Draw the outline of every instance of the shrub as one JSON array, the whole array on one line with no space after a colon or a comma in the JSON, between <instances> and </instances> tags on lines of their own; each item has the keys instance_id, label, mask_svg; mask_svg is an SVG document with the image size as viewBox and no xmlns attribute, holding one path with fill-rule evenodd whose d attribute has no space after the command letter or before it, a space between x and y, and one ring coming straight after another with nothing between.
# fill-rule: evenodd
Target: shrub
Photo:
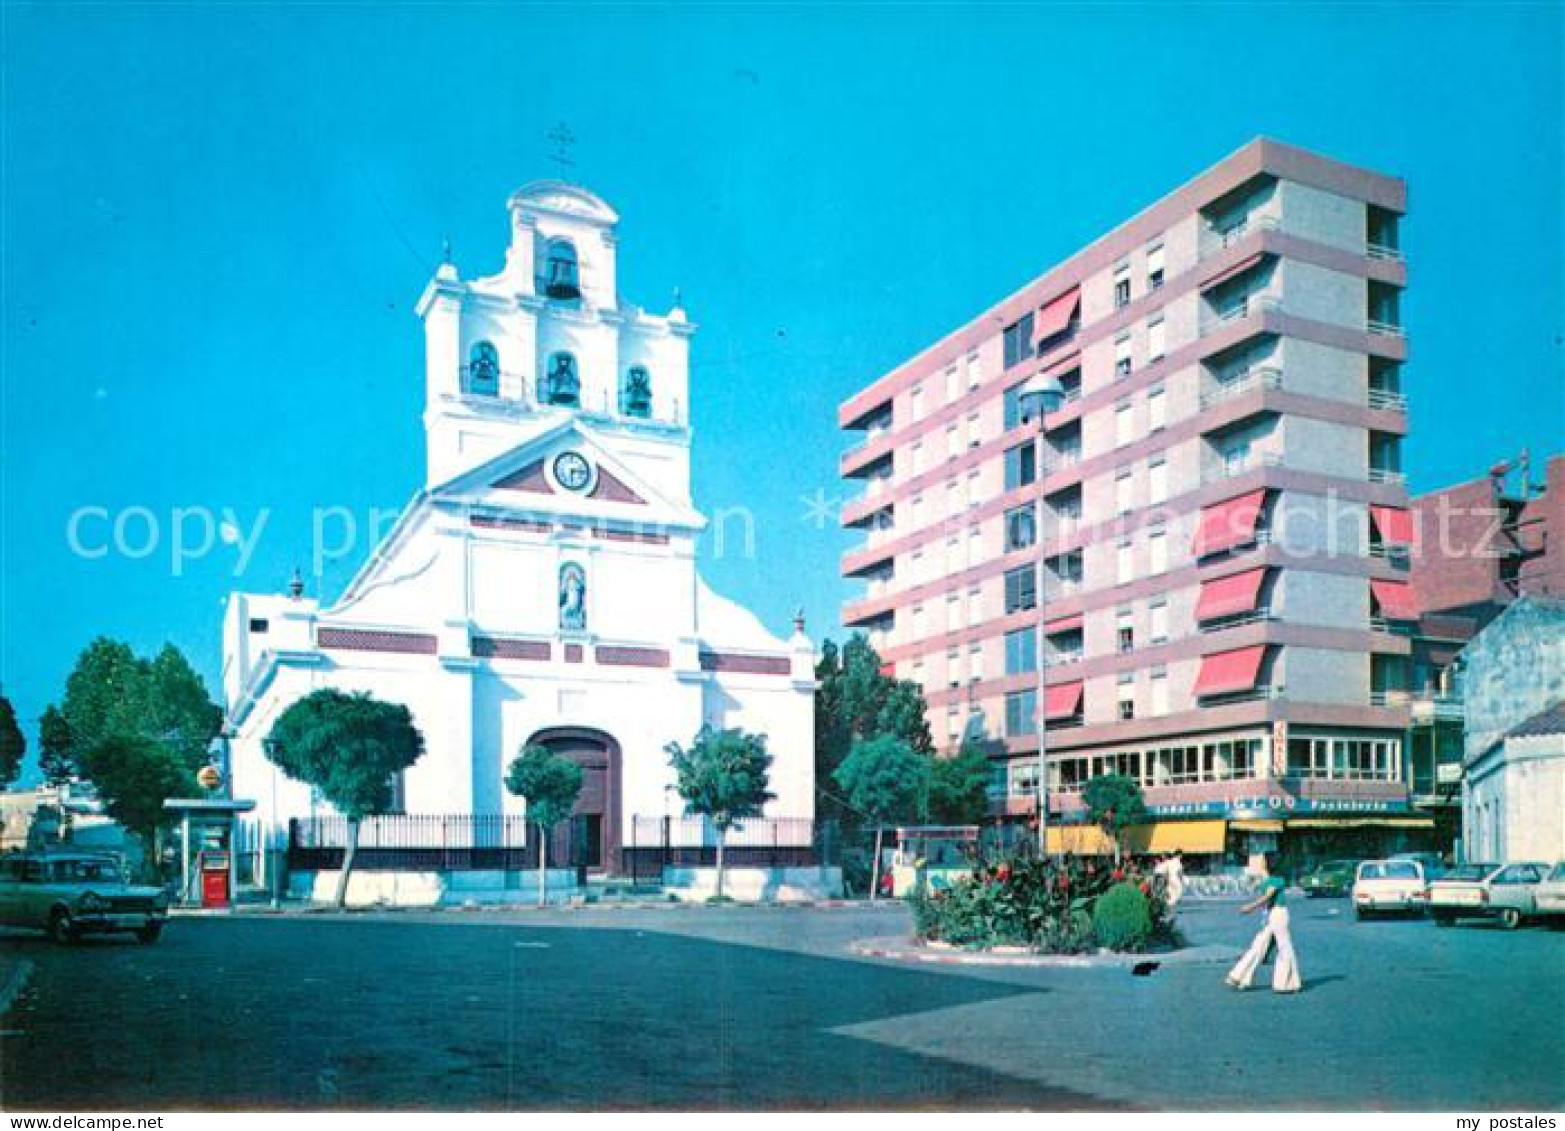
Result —
<instances>
[{"instance_id":1,"label":"shrub","mask_svg":"<svg viewBox=\"0 0 1565 1131\"><path fill-rule=\"evenodd\" d=\"M1100 944L1112 950L1121 951L1138 951L1144 949L1152 935L1153 923L1150 900L1134 883L1123 882L1115 885L1097 900L1092 915L1092 925Z\"/></svg>"}]
</instances>

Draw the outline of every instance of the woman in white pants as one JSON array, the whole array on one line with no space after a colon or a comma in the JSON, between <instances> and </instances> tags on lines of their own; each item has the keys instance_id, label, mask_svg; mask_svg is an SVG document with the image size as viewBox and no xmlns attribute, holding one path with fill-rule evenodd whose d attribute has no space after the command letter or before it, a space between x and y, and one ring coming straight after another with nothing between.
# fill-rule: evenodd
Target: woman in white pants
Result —
<instances>
[{"instance_id":1,"label":"woman in white pants","mask_svg":"<svg viewBox=\"0 0 1565 1131\"><path fill-rule=\"evenodd\" d=\"M1276 955L1273 967L1272 988L1277 993L1294 993L1303 988L1289 929L1289 913L1285 903L1286 881L1269 875L1262 883L1258 897L1240 909L1244 914L1263 908L1267 908L1265 922L1248 949L1228 974L1226 980L1234 989L1245 990L1251 986L1257 968L1265 961L1269 948L1275 943Z\"/></svg>"}]
</instances>

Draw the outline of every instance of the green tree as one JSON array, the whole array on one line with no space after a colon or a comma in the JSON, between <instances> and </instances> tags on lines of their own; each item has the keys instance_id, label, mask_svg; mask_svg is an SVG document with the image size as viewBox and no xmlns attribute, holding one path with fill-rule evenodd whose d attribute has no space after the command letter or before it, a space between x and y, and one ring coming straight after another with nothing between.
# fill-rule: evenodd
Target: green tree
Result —
<instances>
[{"instance_id":1,"label":"green tree","mask_svg":"<svg viewBox=\"0 0 1565 1131\"><path fill-rule=\"evenodd\" d=\"M58 786L82 775L83 771L73 758L70 728L62 712L55 705L49 705L40 718L39 737L39 763L45 782L52 786Z\"/></svg>"},{"instance_id":2,"label":"green tree","mask_svg":"<svg viewBox=\"0 0 1565 1131\"><path fill-rule=\"evenodd\" d=\"M18 777L26 748L26 740L17 722L13 706L5 696L0 695L0 789L6 788Z\"/></svg>"},{"instance_id":3,"label":"green tree","mask_svg":"<svg viewBox=\"0 0 1565 1131\"><path fill-rule=\"evenodd\" d=\"M969 741L963 743L956 755L948 758L936 757L931 760L927 803L928 819L938 824L961 825L979 824L985 819L988 807L987 793L991 770L989 758L977 743Z\"/></svg>"},{"instance_id":4,"label":"green tree","mask_svg":"<svg viewBox=\"0 0 1565 1131\"><path fill-rule=\"evenodd\" d=\"M144 841L144 867L150 871L156 868L158 830L170 822L170 813L162 807L167 798L193 795L197 789L192 768L168 745L143 735L110 734L88 749L80 767L94 785L110 817Z\"/></svg>"},{"instance_id":5,"label":"green tree","mask_svg":"<svg viewBox=\"0 0 1565 1131\"><path fill-rule=\"evenodd\" d=\"M1103 774L1091 778L1083 787L1082 798L1089 820L1100 828L1114 843L1116 864L1123 858L1123 833L1128 828L1145 822L1148 816L1141 788L1137 781L1127 776L1118 774Z\"/></svg>"},{"instance_id":6,"label":"green tree","mask_svg":"<svg viewBox=\"0 0 1565 1131\"><path fill-rule=\"evenodd\" d=\"M527 802L526 816L539 830L538 906L546 906L547 860L547 841L552 829L570 816L582 788L583 772L580 765L540 744L528 744L510 764L505 782L508 791Z\"/></svg>"},{"instance_id":7,"label":"green tree","mask_svg":"<svg viewBox=\"0 0 1565 1131\"><path fill-rule=\"evenodd\" d=\"M61 707L65 727L62 733L68 745L62 757L75 767L85 767L89 752L108 737L141 736L161 743L193 772L206 762L211 742L221 729L222 711L211 699L199 675L174 645L165 645L152 661L137 657L127 644L99 637L86 647L68 678Z\"/></svg>"},{"instance_id":8,"label":"green tree","mask_svg":"<svg viewBox=\"0 0 1565 1131\"><path fill-rule=\"evenodd\" d=\"M350 693L323 688L291 704L275 722L265 743L266 755L289 777L314 787L347 820L348 840L335 899L337 908L344 907L362 819L390 811L395 776L413 764L424 752L424 741L406 706L378 700L366 693Z\"/></svg>"},{"instance_id":9,"label":"green tree","mask_svg":"<svg viewBox=\"0 0 1565 1131\"><path fill-rule=\"evenodd\" d=\"M852 635L840 648L830 640L824 642L816 669L816 782L835 781L835 773L858 741L883 736L901 738L914 752L931 756L934 752L922 690L916 682L896 679L884 673L882 659L861 633ZM829 795L820 810L826 815L853 816Z\"/></svg>"},{"instance_id":10,"label":"green tree","mask_svg":"<svg viewBox=\"0 0 1565 1131\"><path fill-rule=\"evenodd\" d=\"M914 751L904 739L889 734L858 741L834 774L834 780L844 791L849 804L874 824L875 835L870 894L871 900L878 896L883 836L886 822L914 815L927 789L930 760Z\"/></svg>"},{"instance_id":11,"label":"green tree","mask_svg":"<svg viewBox=\"0 0 1565 1131\"><path fill-rule=\"evenodd\" d=\"M736 729L717 729L704 725L688 749L672 742L665 747L676 776L676 787L686 806L686 812L707 817L717 831L716 858L716 900L724 899L725 842L728 831L742 820L760 815L766 802L774 798L768 789L771 755L767 749L765 736Z\"/></svg>"}]
</instances>

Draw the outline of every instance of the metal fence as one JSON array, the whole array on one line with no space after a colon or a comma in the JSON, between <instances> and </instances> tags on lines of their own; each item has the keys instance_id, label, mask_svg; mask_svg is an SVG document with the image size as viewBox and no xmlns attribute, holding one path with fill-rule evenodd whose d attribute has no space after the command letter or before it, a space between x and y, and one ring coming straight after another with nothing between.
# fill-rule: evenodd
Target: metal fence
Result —
<instances>
[{"instance_id":1,"label":"metal fence","mask_svg":"<svg viewBox=\"0 0 1565 1131\"><path fill-rule=\"evenodd\" d=\"M459 871L468 870L519 870L538 866L538 833L521 815L392 815L362 820L354 867L366 870ZM329 870L341 867L348 839L348 822L338 815L289 820L287 863L290 870ZM570 826L567 822L551 835L548 850L548 865L561 868L573 858Z\"/></svg>"},{"instance_id":2,"label":"metal fence","mask_svg":"<svg viewBox=\"0 0 1565 1131\"><path fill-rule=\"evenodd\" d=\"M660 881L664 867L715 867L718 831L705 817L634 816L627 831L623 857L626 873L637 883ZM809 818L758 818L739 823L724 838L724 865L739 867L809 867L830 858L831 829L820 828Z\"/></svg>"}]
</instances>

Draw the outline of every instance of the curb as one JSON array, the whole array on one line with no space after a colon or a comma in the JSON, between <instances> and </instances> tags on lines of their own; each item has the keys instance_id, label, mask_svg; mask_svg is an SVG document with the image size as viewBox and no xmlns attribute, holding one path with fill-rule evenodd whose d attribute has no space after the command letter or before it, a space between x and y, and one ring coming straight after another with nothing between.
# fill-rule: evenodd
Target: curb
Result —
<instances>
[{"instance_id":1,"label":"curb","mask_svg":"<svg viewBox=\"0 0 1565 1131\"><path fill-rule=\"evenodd\" d=\"M1237 948L1212 945L1183 948L1177 951L1146 953L1103 953L1080 955L1055 955L1032 953L1002 953L934 948L901 937L857 940L849 945L849 951L863 956L906 962L999 967L1088 969L1126 969L1145 962L1152 962L1161 965L1213 965L1235 961L1241 953Z\"/></svg>"}]
</instances>

